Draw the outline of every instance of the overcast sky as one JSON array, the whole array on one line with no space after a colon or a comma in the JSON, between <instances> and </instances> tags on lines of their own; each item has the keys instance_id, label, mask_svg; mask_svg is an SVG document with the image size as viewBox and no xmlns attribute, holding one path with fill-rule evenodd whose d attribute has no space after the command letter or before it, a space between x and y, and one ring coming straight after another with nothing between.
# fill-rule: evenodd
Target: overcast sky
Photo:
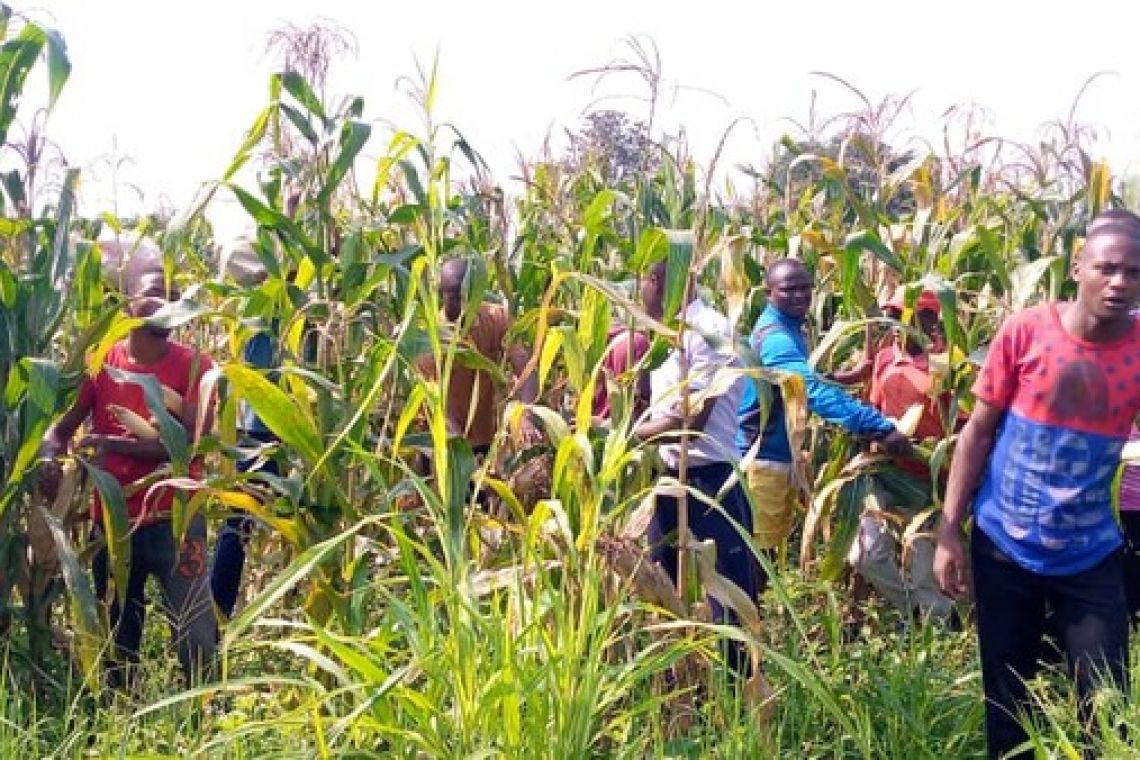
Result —
<instances>
[{"instance_id":1,"label":"overcast sky","mask_svg":"<svg viewBox=\"0 0 1140 760\"><path fill-rule=\"evenodd\" d=\"M142 207L185 204L202 182L217 177L237 149L244 131L267 102L267 82L275 60L265 52L269 31L288 23L303 26L320 16L342 26L354 35L359 51L333 64L329 93L363 95L367 117L417 130L417 117L397 80L415 72L415 58L427 62L440 50L439 120L455 123L508 186L516 152L534 156L548 133L576 124L593 99L589 79L568 80L570 74L631 53L624 40L635 34L656 42L667 87L658 122L670 132L683 125L697 158L707 163L725 129L739 116L749 119L732 133L726 163L762 163L774 138L791 127L787 117L806 122L813 90L824 115L856 107L859 102L842 87L810 72L825 71L841 76L877 101L887 94L916 93L896 132L935 137L940 116L950 105L976 103L987 109L991 131L1018 140L1031 139L1040 123L1066 114L1082 83L1097 70L1116 72L1095 82L1080 104L1079 117L1101 128L1098 150L1119 171L1140 163L1140 68L1137 64L1137 27L1128 3L952 0L947 2L819 0L815 2L593 0L559 3L540 0L383 2L371 0L202 0L192 3L145 0L41 0L39 6L15 6L63 32L74 69L47 130L71 164L91 168L84 193L86 214L110 206L108 155L129 156L119 175L119 210L129 214L139 203L127 183L143 189ZM632 78L611 80L604 93L645 94ZM644 118L645 104L628 98L609 102ZM372 156L384 149L381 137L373 136Z\"/></svg>"}]
</instances>

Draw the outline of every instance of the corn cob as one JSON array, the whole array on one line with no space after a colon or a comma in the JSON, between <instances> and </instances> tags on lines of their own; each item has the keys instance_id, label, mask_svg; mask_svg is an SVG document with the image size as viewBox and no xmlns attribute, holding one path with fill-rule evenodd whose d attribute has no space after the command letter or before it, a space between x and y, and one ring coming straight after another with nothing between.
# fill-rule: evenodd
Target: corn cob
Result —
<instances>
[{"instance_id":1,"label":"corn cob","mask_svg":"<svg viewBox=\"0 0 1140 760\"><path fill-rule=\"evenodd\" d=\"M122 406L112 404L107 407L126 430L141 440L153 440L159 438L159 432L152 424L132 410Z\"/></svg>"}]
</instances>

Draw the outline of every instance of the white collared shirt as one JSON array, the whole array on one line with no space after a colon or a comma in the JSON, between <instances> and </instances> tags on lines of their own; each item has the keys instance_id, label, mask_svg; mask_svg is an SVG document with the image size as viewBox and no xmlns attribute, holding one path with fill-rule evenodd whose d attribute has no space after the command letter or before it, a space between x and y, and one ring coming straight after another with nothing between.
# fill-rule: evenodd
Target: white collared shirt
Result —
<instances>
[{"instance_id":1,"label":"white collared shirt","mask_svg":"<svg viewBox=\"0 0 1140 760\"><path fill-rule=\"evenodd\" d=\"M688 460L691 465L697 466L719 462L736 462L739 458L736 442L738 423L737 411L745 388L745 377L724 372L729 368L741 366L733 352L732 330L727 318L696 297L685 310L682 318L686 324L681 351L675 349L650 376L651 392L651 418L663 417L679 406L682 375L682 353L687 363L690 403L694 408L704 396L705 391L720 392L703 432L693 432L687 437ZM658 450L667 466L677 469L681 443L661 444ZM720 348L715 348L705 339L704 334L721 336L724 342Z\"/></svg>"}]
</instances>

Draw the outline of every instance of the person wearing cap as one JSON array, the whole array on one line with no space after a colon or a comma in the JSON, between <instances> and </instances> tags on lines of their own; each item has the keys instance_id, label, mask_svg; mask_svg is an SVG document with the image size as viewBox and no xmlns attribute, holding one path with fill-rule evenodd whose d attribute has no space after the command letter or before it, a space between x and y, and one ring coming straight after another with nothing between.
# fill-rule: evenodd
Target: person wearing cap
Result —
<instances>
[{"instance_id":1,"label":"person wearing cap","mask_svg":"<svg viewBox=\"0 0 1140 760\"><path fill-rule=\"evenodd\" d=\"M915 514L933 504L931 473L927 465L913 458L896 458L893 472L875 479L874 492L884 512L868 511L862 515L858 534L848 558L854 570L888 601L905 614L916 612L934 619L951 620L954 612L954 602L939 590L933 574L933 541L920 532L909 541L906 578L900 567L900 545L895 534L897 529L909 526ZM898 331L894 339L881 346L874 356L869 391L869 402L889 418L900 419L916 404L923 408L914 434L918 440L943 439L955 426L949 423L951 394L939 392L931 370L930 355L946 350L940 320L940 305L935 292L922 291L914 307L915 322L931 343L928 352L913 335ZM905 312L905 289L900 287L883 308L887 316L901 321ZM890 488L896 476L905 480L902 488ZM891 528L889 522L897 522L898 528Z\"/></svg>"},{"instance_id":2,"label":"person wearing cap","mask_svg":"<svg viewBox=\"0 0 1140 760\"><path fill-rule=\"evenodd\" d=\"M766 275L767 306L757 321L750 337L750 345L758 354L762 367L799 375L804 380L809 411L855 435L878 442L893 456L911 456L913 449L909 439L895 427L893 422L875 408L859 401L838 385L820 376L808 362L809 351L804 330L814 287L812 277L804 264L796 259L784 258L769 265ZM793 435L797 422L790 419L778 389L774 389L772 401L765 416L755 382L747 382L738 412L739 426L737 445L743 455L756 448L755 460L746 464L747 483L753 507L754 541L757 548L768 551L777 549L791 533L795 511L797 483L794 465L799 453L792 450Z\"/></svg>"}]
</instances>

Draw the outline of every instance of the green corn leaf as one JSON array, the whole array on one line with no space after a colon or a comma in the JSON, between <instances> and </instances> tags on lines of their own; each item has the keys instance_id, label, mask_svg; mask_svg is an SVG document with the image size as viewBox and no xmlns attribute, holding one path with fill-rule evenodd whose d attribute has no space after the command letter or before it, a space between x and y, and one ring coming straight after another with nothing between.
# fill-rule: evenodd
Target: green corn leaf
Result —
<instances>
[{"instance_id":1,"label":"green corn leaf","mask_svg":"<svg viewBox=\"0 0 1140 760\"><path fill-rule=\"evenodd\" d=\"M58 519L43 504L39 504L36 508L49 528L60 563L60 569L69 595L71 619L74 634L72 647L82 666L84 682L93 694L98 689L102 668L102 655L107 636L102 627L98 601L88 575L80 562L69 536Z\"/></svg>"},{"instance_id":2,"label":"green corn leaf","mask_svg":"<svg viewBox=\"0 0 1140 760\"><path fill-rule=\"evenodd\" d=\"M318 97L304 77L299 73L292 71L286 71L274 75L280 82L284 89L313 114L322 120L326 119L325 110Z\"/></svg>"},{"instance_id":3,"label":"green corn leaf","mask_svg":"<svg viewBox=\"0 0 1140 760\"><path fill-rule=\"evenodd\" d=\"M339 186L341 182L351 169L356 159L367 142L371 133L371 128L367 123L359 121L350 121L343 125L340 136L340 151L330 167L316 201L322 205L326 203Z\"/></svg>"},{"instance_id":4,"label":"green corn leaf","mask_svg":"<svg viewBox=\"0 0 1140 760\"><path fill-rule=\"evenodd\" d=\"M222 366L222 371L233 387L236 394L247 401L258 416L277 437L294 448L313 466L321 457L322 451L321 438L317 430L296 401L257 371L240 364L230 363Z\"/></svg>"},{"instance_id":5,"label":"green corn leaf","mask_svg":"<svg viewBox=\"0 0 1140 760\"><path fill-rule=\"evenodd\" d=\"M120 605L124 604L128 583L131 558L131 546L130 527L125 499L121 485L114 477L101 468L81 457L76 457L77 461L84 467L99 493L102 510L102 525L106 539L110 576L114 582L116 596Z\"/></svg>"},{"instance_id":6,"label":"green corn leaf","mask_svg":"<svg viewBox=\"0 0 1140 760\"><path fill-rule=\"evenodd\" d=\"M47 60L49 79L49 93L48 110L53 109L71 73L71 63L67 53L67 47L64 39L57 31L44 29L47 52Z\"/></svg>"},{"instance_id":7,"label":"green corn leaf","mask_svg":"<svg viewBox=\"0 0 1140 760\"><path fill-rule=\"evenodd\" d=\"M284 571L276 575L260 594L247 605L242 612L228 623L223 638L223 647L228 649L245 631L289 591L313 575L316 568L331 557L343 545L364 529L379 522L382 516L370 516L358 522L346 530L301 552Z\"/></svg>"}]
</instances>

